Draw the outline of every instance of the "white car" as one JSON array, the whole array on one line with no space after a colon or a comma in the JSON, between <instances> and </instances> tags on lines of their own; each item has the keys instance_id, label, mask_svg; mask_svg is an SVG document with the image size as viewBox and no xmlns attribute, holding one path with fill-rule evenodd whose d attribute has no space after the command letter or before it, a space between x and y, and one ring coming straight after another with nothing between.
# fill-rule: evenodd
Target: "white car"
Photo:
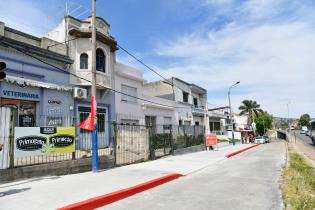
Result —
<instances>
[{"instance_id":1,"label":"white car","mask_svg":"<svg viewBox=\"0 0 315 210\"><path fill-rule=\"evenodd\" d=\"M254 142L257 144L262 144L266 143L266 139L262 136L258 136L260 137L256 137Z\"/></svg>"}]
</instances>

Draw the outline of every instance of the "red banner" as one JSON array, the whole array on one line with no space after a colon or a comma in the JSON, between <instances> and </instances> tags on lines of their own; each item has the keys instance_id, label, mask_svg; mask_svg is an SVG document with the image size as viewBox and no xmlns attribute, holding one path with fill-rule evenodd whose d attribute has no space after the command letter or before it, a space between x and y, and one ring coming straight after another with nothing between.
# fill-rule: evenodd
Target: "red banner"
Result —
<instances>
[{"instance_id":1,"label":"red banner","mask_svg":"<svg viewBox=\"0 0 315 210\"><path fill-rule=\"evenodd\" d=\"M217 136L214 134L209 134L207 135L206 136L206 146L212 146L217 144Z\"/></svg>"},{"instance_id":2,"label":"red banner","mask_svg":"<svg viewBox=\"0 0 315 210\"><path fill-rule=\"evenodd\" d=\"M79 128L92 131L93 130L95 130L95 120L97 112L97 106L96 101L94 96L92 96L91 101L91 111L86 119L78 126Z\"/></svg>"}]
</instances>

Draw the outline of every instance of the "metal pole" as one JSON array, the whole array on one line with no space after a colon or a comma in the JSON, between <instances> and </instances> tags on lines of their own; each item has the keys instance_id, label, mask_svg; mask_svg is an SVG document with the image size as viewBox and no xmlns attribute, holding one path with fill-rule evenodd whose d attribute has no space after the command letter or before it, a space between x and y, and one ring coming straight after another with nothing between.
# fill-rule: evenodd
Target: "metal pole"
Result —
<instances>
[{"instance_id":1,"label":"metal pole","mask_svg":"<svg viewBox=\"0 0 315 210\"><path fill-rule=\"evenodd\" d=\"M235 145L234 132L234 128L232 118L232 112L231 105L230 94L230 90L232 86L229 88L228 95L229 104L230 114L230 124L232 124L232 144Z\"/></svg>"},{"instance_id":2,"label":"metal pole","mask_svg":"<svg viewBox=\"0 0 315 210\"><path fill-rule=\"evenodd\" d=\"M288 120L289 132L289 139L288 137L290 143L291 139L291 125L290 118L289 107L289 103L291 102L287 103L288 116Z\"/></svg>"},{"instance_id":3,"label":"metal pole","mask_svg":"<svg viewBox=\"0 0 315 210\"><path fill-rule=\"evenodd\" d=\"M91 82L92 84L91 91L91 95L95 97L95 101L96 99L96 28L95 24L96 20L96 0L92 0L92 78ZM97 134L97 118L95 120L95 126L94 124L95 129L92 133L92 171L95 172L97 171L99 167L98 156ZM96 115L97 116L97 112Z\"/></svg>"},{"instance_id":4,"label":"metal pole","mask_svg":"<svg viewBox=\"0 0 315 210\"><path fill-rule=\"evenodd\" d=\"M240 81L237 81L236 83L229 87L228 95L229 103L230 115L230 119L232 126L232 141L233 145L235 145L234 132L234 124L232 120L232 110L231 106L230 93L231 88L240 83Z\"/></svg>"}]
</instances>

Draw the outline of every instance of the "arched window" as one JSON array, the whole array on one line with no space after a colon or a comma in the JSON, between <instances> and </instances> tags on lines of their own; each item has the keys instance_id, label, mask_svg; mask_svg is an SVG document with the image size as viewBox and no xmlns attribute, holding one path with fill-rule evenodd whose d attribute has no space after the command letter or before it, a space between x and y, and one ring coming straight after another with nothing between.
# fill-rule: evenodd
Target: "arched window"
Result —
<instances>
[{"instance_id":1,"label":"arched window","mask_svg":"<svg viewBox=\"0 0 315 210\"><path fill-rule=\"evenodd\" d=\"M105 64L106 58L103 51L101 49L97 49L96 52L96 70L98 71L105 72Z\"/></svg>"},{"instance_id":2,"label":"arched window","mask_svg":"<svg viewBox=\"0 0 315 210\"><path fill-rule=\"evenodd\" d=\"M82 53L80 56L80 69L88 69L88 55L86 53Z\"/></svg>"}]
</instances>

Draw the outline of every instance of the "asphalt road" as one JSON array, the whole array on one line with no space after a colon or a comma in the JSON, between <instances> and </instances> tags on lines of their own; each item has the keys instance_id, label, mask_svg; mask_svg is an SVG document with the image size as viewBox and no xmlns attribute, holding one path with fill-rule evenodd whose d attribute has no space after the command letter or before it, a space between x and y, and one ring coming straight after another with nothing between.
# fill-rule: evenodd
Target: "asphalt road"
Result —
<instances>
[{"instance_id":1,"label":"asphalt road","mask_svg":"<svg viewBox=\"0 0 315 210\"><path fill-rule=\"evenodd\" d=\"M300 134L300 130L295 130L293 131L297 138L298 138L303 141L303 143L309 146L315 150L315 146L312 142L312 141L310 137L305 135L306 134ZM292 136L293 139L292 140L294 141L294 136Z\"/></svg>"},{"instance_id":2,"label":"asphalt road","mask_svg":"<svg viewBox=\"0 0 315 210\"><path fill-rule=\"evenodd\" d=\"M261 210L270 209L274 210L278 209L282 209L282 203L280 187L280 179L283 167L286 161L286 147L284 141L277 141L267 144L261 145L231 158L217 162L203 169L187 175L171 182L133 196L101 208L99 209L108 210L123 210L127 209L148 210L167 209L190 210L233 209L237 210L244 209L257 209Z\"/></svg>"}]
</instances>

